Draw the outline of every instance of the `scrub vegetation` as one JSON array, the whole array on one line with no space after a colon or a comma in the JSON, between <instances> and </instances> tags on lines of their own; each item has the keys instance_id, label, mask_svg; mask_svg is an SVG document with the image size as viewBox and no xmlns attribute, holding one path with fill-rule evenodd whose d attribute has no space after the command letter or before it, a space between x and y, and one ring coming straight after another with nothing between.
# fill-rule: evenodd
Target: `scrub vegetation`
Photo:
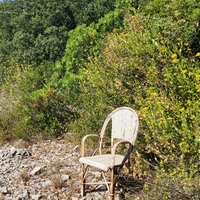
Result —
<instances>
[{"instance_id":1,"label":"scrub vegetation","mask_svg":"<svg viewBox=\"0 0 200 200\"><path fill-rule=\"evenodd\" d=\"M80 141L83 135L90 133L98 133L106 116L114 109L121 106L128 106L136 110L140 119L140 129L133 156L133 174L135 178L142 179L146 181L143 189L135 194L135 199L200 199L200 191L200 88L200 3L195 0L150 0L87 0L73 1L63 0L58 2L52 1L31 0L13 1L4 0L0 5L1 30L0 37L0 78L1 97L0 104L1 108L0 117L0 138L2 142L17 138L31 140L39 136L46 137L59 137L68 132L74 132L74 141ZM129 192L123 191L127 196Z\"/></svg>"}]
</instances>

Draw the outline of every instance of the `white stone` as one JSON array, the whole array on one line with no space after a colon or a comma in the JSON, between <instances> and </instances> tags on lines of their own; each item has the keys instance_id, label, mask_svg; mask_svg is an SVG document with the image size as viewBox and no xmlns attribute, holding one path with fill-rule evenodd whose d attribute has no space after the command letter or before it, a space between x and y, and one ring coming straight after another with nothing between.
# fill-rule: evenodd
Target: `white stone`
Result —
<instances>
[{"instance_id":1,"label":"white stone","mask_svg":"<svg viewBox=\"0 0 200 200\"><path fill-rule=\"evenodd\" d=\"M32 176L37 175L41 173L42 169L40 166L38 166L34 168L31 172L31 174Z\"/></svg>"},{"instance_id":2,"label":"white stone","mask_svg":"<svg viewBox=\"0 0 200 200\"><path fill-rule=\"evenodd\" d=\"M61 178L62 182L67 182L65 181L69 180L70 176L69 178L69 175L61 175Z\"/></svg>"}]
</instances>

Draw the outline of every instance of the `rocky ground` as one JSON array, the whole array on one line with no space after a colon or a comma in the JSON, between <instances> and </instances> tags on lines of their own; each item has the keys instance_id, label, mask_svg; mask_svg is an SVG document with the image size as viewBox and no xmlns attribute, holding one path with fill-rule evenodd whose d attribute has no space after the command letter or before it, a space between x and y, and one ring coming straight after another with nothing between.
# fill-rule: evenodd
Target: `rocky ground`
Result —
<instances>
[{"instance_id":1,"label":"rocky ground","mask_svg":"<svg viewBox=\"0 0 200 200\"><path fill-rule=\"evenodd\" d=\"M108 195L106 191L103 187L99 187L99 189L94 192L87 193L86 197L82 198L80 194L80 179L81 169L78 160L80 156L80 146L71 143L67 143L63 138L62 140L47 141L39 141L32 144L31 145L21 140L14 142L2 144L0 142L0 200L40 200L38 199L46 200L82 200L86 199L89 200L98 200L104 199L106 200ZM96 172L92 172L89 179L98 180L101 178L100 174ZM2 112L2 103L6 95L0 90L0 112ZM119 191L117 190L115 199L125 199L119 196ZM143 187L143 183L139 184L139 188Z\"/></svg>"},{"instance_id":2,"label":"rocky ground","mask_svg":"<svg viewBox=\"0 0 200 200\"><path fill-rule=\"evenodd\" d=\"M88 193L85 198L81 198L80 193L80 165L78 161L80 154L80 147L67 142L63 139L58 141L46 141L38 142L32 145L28 145L22 141L18 141L13 144L6 143L0 147L0 200L26 200L30 199L37 200L41 199L54 200L60 200L69 199L73 200L86 199L90 200L101 199L107 199L107 192L104 190ZM100 173L92 173L92 178L97 180L100 176Z\"/></svg>"},{"instance_id":3,"label":"rocky ground","mask_svg":"<svg viewBox=\"0 0 200 200\"><path fill-rule=\"evenodd\" d=\"M62 140L60 141L51 141L39 142L25 148L24 145L20 141L12 145L7 143L0 147L0 199L5 200L21 200L32 199L37 200L42 199L55 200L70 199L75 200L80 199L80 165L78 161L79 157L79 146L75 146ZM95 199L102 199L103 193L99 194L95 194ZM92 198L88 196L87 199Z\"/></svg>"}]
</instances>

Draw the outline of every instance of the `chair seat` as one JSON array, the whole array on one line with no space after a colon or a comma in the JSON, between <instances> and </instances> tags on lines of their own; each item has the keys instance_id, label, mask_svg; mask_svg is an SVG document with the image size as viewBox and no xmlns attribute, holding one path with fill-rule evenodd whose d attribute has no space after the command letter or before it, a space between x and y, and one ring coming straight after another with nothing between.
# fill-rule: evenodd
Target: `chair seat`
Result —
<instances>
[{"instance_id":1,"label":"chair seat","mask_svg":"<svg viewBox=\"0 0 200 200\"><path fill-rule=\"evenodd\" d=\"M87 157L81 157L79 160L80 163L84 163L84 164L92 166L104 171L108 171L111 167L111 159L112 155L111 154L107 154L105 155L98 155ZM124 156L116 154L115 157L115 166L119 166L121 165L124 158Z\"/></svg>"}]
</instances>

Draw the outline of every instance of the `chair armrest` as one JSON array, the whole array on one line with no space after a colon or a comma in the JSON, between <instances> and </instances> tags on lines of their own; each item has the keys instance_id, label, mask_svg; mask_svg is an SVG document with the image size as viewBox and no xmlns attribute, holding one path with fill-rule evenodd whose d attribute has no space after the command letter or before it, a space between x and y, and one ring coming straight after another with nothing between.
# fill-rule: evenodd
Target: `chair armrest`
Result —
<instances>
[{"instance_id":1,"label":"chair armrest","mask_svg":"<svg viewBox=\"0 0 200 200\"><path fill-rule=\"evenodd\" d=\"M111 163L112 161L111 165L113 168L115 161L115 154L116 150L119 145L120 144L125 143L129 144L129 147L127 151L125 156L124 157L123 162L122 160L122 165L125 163L133 149L133 146L129 141L125 140L121 140L117 141L114 145L112 149L112 159Z\"/></svg>"},{"instance_id":2,"label":"chair armrest","mask_svg":"<svg viewBox=\"0 0 200 200\"><path fill-rule=\"evenodd\" d=\"M84 157L85 147L85 142L87 138L92 137L98 137L99 139L99 135L95 134L87 134L89 135L85 135L82 139L81 144L81 157Z\"/></svg>"}]
</instances>

